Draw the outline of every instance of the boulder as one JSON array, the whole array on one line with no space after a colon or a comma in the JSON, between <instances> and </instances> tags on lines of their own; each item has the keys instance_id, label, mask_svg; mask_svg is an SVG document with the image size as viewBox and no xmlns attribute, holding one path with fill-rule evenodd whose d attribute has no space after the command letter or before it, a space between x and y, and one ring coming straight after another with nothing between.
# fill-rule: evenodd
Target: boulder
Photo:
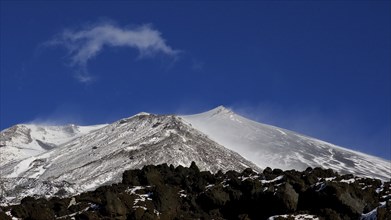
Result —
<instances>
[{"instance_id":1,"label":"boulder","mask_svg":"<svg viewBox=\"0 0 391 220\"><path fill-rule=\"evenodd\" d=\"M292 212L296 211L298 205L299 195L289 183L284 183L283 185L279 186L275 195L276 198L281 205L280 205L282 209L289 213Z\"/></svg>"},{"instance_id":2,"label":"boulder","mask_svg":"<svg viewBox=\"0 0 391 220\"><path fill-rule=\"evenodd\" d=\"M198 198L197 204L198 202L205 210L209 210L209 211L213 209L220 208L225 205L229 200L230 202L230 195L226 192L225 192L223 188L221 185L214 187L201 194Z\"/></svg>"},{"instance_id":3,"label":"boulder","mask_svg":"<svg viewBox=\"0 0 391 220\"><path fill-rule=\"evenodd\" d=\"M106 202L103 207L103 211L107 214L107 216L113 217L116 219L126 219L126 217L127 211L125 206L122 202L118 197L117 195L110 191L107 191L105 194L105 198Z\"/></svg>"}]
</instances>

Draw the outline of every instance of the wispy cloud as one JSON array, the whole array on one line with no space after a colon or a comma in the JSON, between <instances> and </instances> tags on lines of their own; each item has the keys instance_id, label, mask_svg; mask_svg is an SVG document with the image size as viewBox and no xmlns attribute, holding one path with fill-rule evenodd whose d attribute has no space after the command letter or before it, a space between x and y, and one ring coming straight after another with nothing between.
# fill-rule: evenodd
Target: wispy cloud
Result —
<instances>
[{"instance_id":1,"label":"wispy cloud","mask_svg":"<svg viewBox=\"0 0 391 220\"><path fill-rule=\"evenodd\" d=\"M192 64L191 69L196 72L199 72L203 70L204 68L205 63L204 62L197 59L193 59L192 62Z\"/></svg>"},{"instance_id":2,"label":"wispy cloud","mask_svg":"<svg viewBox=\"0 0 391 220\"><path fill-rule=\"evenodd\" d=\"M73 124L84 125L84 118L83 116L84 114L82 106L65 102L57 106L53 106L53 108L46 113L44 114L38 115L32 120L24 122L24 123L28 124L51 125L60 125Z\"/></svg>"},{"instance_id":3,"label":"wispy cloud","mask_svg":"<svg viewBox=\"0 0 391 220\"><path fill-rule=\"evenodd\" d=\"M106 47L126 47L138 50L140 58L152 57L157 54L161 54L173 57L177 56L179 52L170 47L162 37L160 32L152 27L151 25L144 25L133 27L121 27L109 22L104 22L77 29L67 29L57 35L45 44L49 46L60 46L65 48L68 52L68 56L70 60L70 65L75 68L75 77L81 82L87 83L92 81L93 77L88 71L87 65L90 60L95 57Z\"/></svg>"}]
</instances>

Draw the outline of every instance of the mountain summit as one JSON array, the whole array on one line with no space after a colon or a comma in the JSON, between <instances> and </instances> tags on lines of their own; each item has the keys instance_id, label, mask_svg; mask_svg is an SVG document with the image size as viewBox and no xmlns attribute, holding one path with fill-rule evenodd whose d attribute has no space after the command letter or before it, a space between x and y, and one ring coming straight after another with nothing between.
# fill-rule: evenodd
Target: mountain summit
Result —
<instances>
[{"instance_id":1,"label":"mountain summit","mask_svg":"<svg viewBox=\"0 0 391 220\"><path fill-rule=\"evenodd\" d=\"M379 178L385 180L390 180L391 176L391 162L380 158L355 151L300 134L295 132L273 126L260 123L245 118L222 106L203 113L192 115L180 116L186 121L198 130L204 133L210 138L220 144L238 153L262 168L271 167L286 170L294 169L299 170L303 170L309 167L315 167L330 168L342 173L351 173L362 176L373 177Z\"/></svg>"}]
</instances>

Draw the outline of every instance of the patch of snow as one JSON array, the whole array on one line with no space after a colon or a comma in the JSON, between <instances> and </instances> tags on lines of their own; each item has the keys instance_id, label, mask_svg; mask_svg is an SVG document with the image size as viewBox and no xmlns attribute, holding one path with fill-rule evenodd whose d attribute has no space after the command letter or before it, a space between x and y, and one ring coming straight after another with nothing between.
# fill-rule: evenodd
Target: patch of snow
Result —
<instances>
[{"instance_id":1,"label":"patch of snow","mask_svg":"<svg viewBox=\"0 0 391 220\"><path fill-rule=\"evenodd\" d=\"M330 178L326 178L323 180L328 181L332 181L336 179L336 177L328 177Z\"/></svg>"},{"instance_id":2,"label":"patch of snow","mask_svg":"<svg viewBox=\"0 0 391 220\"><path fill-rule=\"evenodd\" d=\"M260 177L257 175L252 175L247 177L243 176L239 177L239 179L241 179L242 181L246 181L244 180L248 179L254 180Z\"/></svg>"},{"instance_id":3,"label":"patch of snow","mask_svg":"<svg viewBox=\"0 0 391 220\"><path fill-rule=\"evenodd\" d=\"M74 220L74 216L75 216L82 213L87 211L90 207L86 207L86 208L80 211L67 215L59 217L56 217L56 219L66 219L70 217L71 219L73 218Z\"/></svg>"},{"instance_id":4,"label":"patch of snow","mask_svg":"<svg viewBox=\"0 0 391 220\"><path fill-rule=\"evenodd\" d=\"M68 208L72 206L75 205L76 205L76 199L73 197L68 205L67 209Z\"/></svg>"},{"instance_id":5,"label":"patch of snow","mask_svg":"<svg viewBox=\"0 0 391 220\"><path fill-rule=\"evenodd\" d=\"M275 129L283 135L287 135L288 134L284 132L280 129L276 129L278 128Z\"/></svg>"},{"instance_id":6,"label":"patch of snow","mask_svg":"<svg viewBox=\"0 0 391 220\"><path fill-rule=\"evenodd\" d=\"M339 182L342 182L350 184L355 182L357 180L354 178L353 178L346 180L344 179Z\"/></svg>"},{"instance_id":7,"label":"patch of snow","mask_svg":"<svg viewBox=\"0 0 391 220\"><path fill-rule=\"evenodd\" d=\"M179 197L187 197L187 194L183 193L185 192L185 190L181 190L177 193L181 196Z\"/></svg>"},{"instance_id":8,"label":"patch of snow","mask_svg":"<svg viewBox=\"0 0 391 220\"><path fill-rule=\"evenodd\" d=\"M323 190L326 186L326 184L322 183L321 182L320 186L316 191L318 192Z\"/></svg>"},{"instance_id":9,"label":"patch of snow","mask_svg":"<svg viewBox=\"0 0 391 220\"><path fill-rule=\"evenodd\" d=\"M126 147L125 150L126 151L128 152L131 151L137 150L141 148L140 146L128 146L130 147Z\"/></svg>"},{"instance_id":10,"label":"patch of snow","mask_svg":"<svg viewBox=\"0 0 391 220\"><path fill-rule=\"evenodd\" d=\"M282 179L283 179L284 176L282 175L279 176L271 180L260 180L260 181L262 184L271 183L278 181Z\"/></svg>"},{"instance_id":11,"label":"patch of snow","mask_svg":"<svg viewBox=\"0 0 391 220\"><path fill-rule=\"evenodd\" d=\"M23 172L27 171L30 166L31 162L35 160L35 157L32 157L25 159L18 163L19 164L15 166L14 171L9 175L5 177L7 178L12 178L17 177L23 173Z\"/></svg>"},{"instance_id":12,"label":"patch of snow","mask_svg":"<svg viewBox=\"0 0 391 220\"><path fill-rule=\"evenodd\" d=\"M131 188L130 188L124 191L131 194L136 194L136 191L144 189L146 189L142 186L135 186Z\"/></svg>"},{"instance_id":13,"label":"patch of snow","mask_svg":"<svg viewBox=\"0 0 391 220\"><path fill-rule=\"evenodd\" d=\"M12 217L11 211L9 211L5 212L6 215L10 217L11 217L12 220L20 220L23 218L17 218L13 216Z\"/></svg>"},{"instance_id":14,"label":"patch of snow","mask_svg":"<svg viewBox=\"0 0 391 220\"><path fill-rule=\"evenodd\" d=\"M124 191L127 193L130 193L132 196L132 194L137 196L139 197L135 199L134 204L135 205L140 202L145 202L147 200L153 200L150 198L151 194L150 193L144 194L138 194L137 191L140 190L145 189L145 187L141 186L137 186L130 188Z\"/></svg>"},{"instance_id":15,"label":"patch of snow","mask_svg":"<svg viewBox=\"0 0 391 220\"><path fill-rule=\"evenodd\" d=\"M378 188L376 190L377 195L378 194L384 190L384 183L382 183L382 185Z\"/></svg>"},{"instance_id":16,"label":"patch of snow","mask_svg":"<svg viewBox=\"0 0 391 220\"><path fill-rule=\"evenodd\" d=\"M94 210L95 210L99 209L99 205L94 203L90 203L90 208Z\"/></svg>"},{"instance_id":17,"label":"patch of snow","mask_svg":"<svg viewBox=\"0 0 391 220\"><path fill-rule=\"evenodd\" d=\"M145 202L147 200L152 200L150 197L149 199L150 195L151 194L135 194L140 197L136 199L135 198L134 205L135 205L140 202Z\"/></svg>"},{"instance_id":18,"label":"patch of snow","mask_svg":"<svg viewBox=\"0 0 391 220\"><path fill-rule=\"evenodd\" d=\"M180 196L181 197L187 197L187 194L185 194L181 193Z\"/></svg>"},{"instance_id":19,"label":"patch of snow","mask_svg":"<svg viewBox=\"0 0 391 220\"><path fill-rule=\"evenodd\" d=\"M290 219L292 218L296 220L318 220L320 219L316 216L307 214L287 214L283 215L277 215L269 217L268 220L275 220L277 218L283 218Z\"/></svg>"},{"instance_id":20,"label":"patch of snow","mask_svg":"<svg viewBox=\"0 0 391 220\"><path fill-rule=\"evenodd\" d=\"M155 214L159 217L161 213L155 209L154 210L154 214Z\"/></svg>"},{"instance_id":21,"label":"patch of snow","mask_svg":"<svg viewBox=\"0 0 391 220\"><path fill-rule=\"evenodd\" d=\"M215 184L210 184L206 186L205 189L208 189L213 187L214 185Z\"/></svg>"},{"instance_id":22,"label":"patch of snow","mask_svg":"<svg viewBox=\"0 0 391 220\"><path fill-rule=\"evenodd\" d=\"M141 208L142 209L147 210L147 208L143 206L133 206L133 209Z\"/></svg>"}]
</instances>

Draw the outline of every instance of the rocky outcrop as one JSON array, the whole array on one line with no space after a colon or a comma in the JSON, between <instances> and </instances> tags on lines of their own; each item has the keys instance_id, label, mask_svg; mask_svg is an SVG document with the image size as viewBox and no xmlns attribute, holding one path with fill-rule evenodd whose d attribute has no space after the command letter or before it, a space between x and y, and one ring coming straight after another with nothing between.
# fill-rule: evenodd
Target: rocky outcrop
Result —
<instances>
[{"instance_id":1,"label":"rocky outcrop","mask_svg":"<svg viewBox=\"0 0 391 220\"><path fill-rule=\"evenodd\" d=\"M382 182L376 179L360 178L349 175L340 175L331 170L325 170L318 168L313 169L309 168L303 172L266 169L261 174L247 168L243 172L229 171L225 173L219 172L212 174L206 171L200 171L194 161L189 168L180 166L176 167L164 164L155 166L150 165L140 169L124 171L121 183L100 187L94 191L86 192L70 198L61 198L55 197L48 200L40 198L27 197L18 205L1 207L0 219L10 219L14 217L24 219L146 219L294 219L294 216L309 216L332 220L345 219L371 219L375 217L379 219L391 219L391 187L390 182Z\"/></svg>"}]
</instances>

